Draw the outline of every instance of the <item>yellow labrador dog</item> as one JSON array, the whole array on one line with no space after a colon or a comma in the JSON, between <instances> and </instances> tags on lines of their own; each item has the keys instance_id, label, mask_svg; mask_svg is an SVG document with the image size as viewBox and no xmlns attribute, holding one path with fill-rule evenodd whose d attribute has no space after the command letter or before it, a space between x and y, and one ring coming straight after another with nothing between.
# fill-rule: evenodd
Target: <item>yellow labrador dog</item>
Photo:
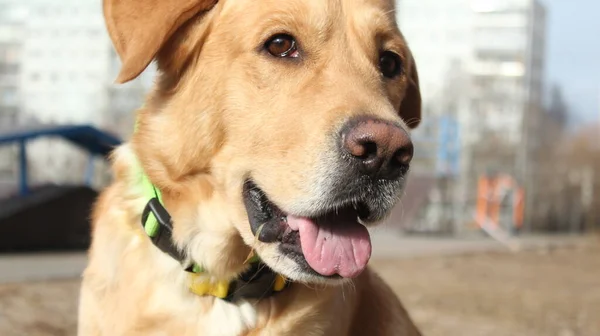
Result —
<instances>
[{"instance_id":1,"label":"yellow labrador dog","mask_svg":"<svg viewBox=\"0 0 600 336\"><path fill-rule=\"evenodd\" d=\"M413 152L409 131L420 122L420 97L415 63L395 22L394 0L104 0L104 10L108 31L123 64L117 82L126 82L138 76L154 59L160 72L154 89L138 112L136 129L131 141L113 152L115 182L99 197L93 216L93 241L83 279L79 316L79 335L420 335L393 291L367 266L372 250L367 228L383 220L400 197Z\"/></svg>"}]
</instances>

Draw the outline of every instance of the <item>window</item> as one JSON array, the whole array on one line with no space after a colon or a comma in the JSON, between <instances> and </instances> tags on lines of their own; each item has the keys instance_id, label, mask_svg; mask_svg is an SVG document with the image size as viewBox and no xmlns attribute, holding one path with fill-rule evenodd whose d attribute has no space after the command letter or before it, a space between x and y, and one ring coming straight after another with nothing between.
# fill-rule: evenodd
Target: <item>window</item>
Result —
<instances>
[{"instance_id":1,"label":"window","mask_svg":"<svg viewBox=\"0 0 600 336\"><path fill-rule=\"evenodd\" d=\"M0 124L3 125L15 125L17 124L18 110L16 107L7 107L3 106L0 110Z\"/></svg>"},{"instance_id":2,"label":"window","mask_svg":"<svg viewBox=\"0 0 600 336\"><path fill-rule=\"evenodd\" d=\"M0 92L1 93L0 98L0 102L3 105L9 106L13 106L17 105L17 92L16 88L6 88L1 91Z\"/></svg>"},{"instance_id":3,"label":"window","mask_svg":"<svg viewBox=\"0 0 600 336\"><path fill-rule=\"evenodd\" d=\"M39 14L41 16L46 16L48 14L49 10L46 6L39 6L37 10L37 14Z\"/></svg>"},{"instance_id":4,"label":"window","mask_svg":"<svg viewBox=\"0 0 600 336\"><path fill-rule=\"evenodd\" d=\"M29 57L34 58L38 58L42 56L42 51L39 49L33 49L29 51Z\"/></svg>"},{"instance_id":5,"label":"window","mask_svg":"<svg viewBox=\"0 0 600 336\"><path fill-rule=\"evenodd\" d=\"M17 64L12 64L0 63L0 75L15 75L17 74L19 69L19 65Z\"/></svg>"},{"instance_id":6,"label":"window","mask_svg":"<svg viewBox=\"0 0 600 336\"><path fill-rule=\"evenodd\" d=\"M19 51L17 47L16 46L7 45L1 47L4 48L4 54L0 49L0 61L4 60L4 62L9 63L16 63L19 59Z\"/></svg>"}]
</instances>

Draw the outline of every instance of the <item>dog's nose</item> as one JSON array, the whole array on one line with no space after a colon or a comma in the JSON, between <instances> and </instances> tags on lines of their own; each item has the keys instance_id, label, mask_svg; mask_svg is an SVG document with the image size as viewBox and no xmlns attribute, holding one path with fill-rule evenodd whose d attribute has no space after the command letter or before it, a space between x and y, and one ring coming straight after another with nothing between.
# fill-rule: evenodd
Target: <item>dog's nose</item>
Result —
<instances>
[{"instance_id":1,"label":"dog's nose","mask_svg":"<svg viewBox=\"0 0 600 336\"><path fill-rule=\"evenodd\" d=\"M391 122L379 119L363 118L350 120L342 129L341 136L343 149L349 156L361 174L376 178L385 179L397 179L405 173L413 156L413 145L407 132L400 127Z\"/></svg>"}]
</instances>

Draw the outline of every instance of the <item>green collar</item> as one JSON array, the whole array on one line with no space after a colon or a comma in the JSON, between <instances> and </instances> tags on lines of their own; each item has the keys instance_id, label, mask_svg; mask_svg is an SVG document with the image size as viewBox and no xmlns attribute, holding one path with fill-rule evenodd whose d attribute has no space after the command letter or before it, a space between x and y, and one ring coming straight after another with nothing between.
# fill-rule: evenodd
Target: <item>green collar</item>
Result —
<instances>
[{"instance_id":1,"label":"green collar","mask_svg":"<svg viewBox=\"0 0 600 336\"><path fill-rule=\"evenodd\" d=\"M202 266L190 261L188 257L172 241L172 221L170 215L164 206L161 192L150 180L138 162L135 167L138 180L138 185L142 188L144 197L148 201L142 213L141 220L144 231L156 247L176 260L180 262L189 276L188 285L191 292L201 296L210 295L232 302L242 299L261 299L272 295L288 287L290 283L285 277L276 273L260 260L257 254L252 253L250 258L245 262L250 265L248 270L232 281L215 281L205 270Z\"/></svg>"},{"instance_id":2,"label":"green collar","mask_svg":"<svg viewBox=\"0 0 600 336\"><path fill-rule=\"evenodd\" d=\"M162 198L162 193L151 182L148 177L143 171L140 165L138 163L138 171L135 176L139 176L139 184L142 189L143 194L146 199L155 199L161 204L163 203ZM151 211L143 224L144 230L149 237L155 237L159 233L160 227L158 220Z\"/></svg>"},{"instance_id":3,"label":"green collar","mask_svg":"<svg viewBox=\"0 0 600 336\"><path fill-rule=\"evenodd\" d=\"M159 189L155 187L143 170L142 165L138 162L136 162L135 169L135 176L138 177L138 183L142 190L142 192L145 198L150 200L155 199L161 204L163 203L162 194ZM147 218L142 222L143 226L146 233L150 238L154 237L159 234L160 226L158 220L153 213L149 213ZM138 124L137 119L134 128L134 133L138 132Z\"/></svg>"}]
</instances>

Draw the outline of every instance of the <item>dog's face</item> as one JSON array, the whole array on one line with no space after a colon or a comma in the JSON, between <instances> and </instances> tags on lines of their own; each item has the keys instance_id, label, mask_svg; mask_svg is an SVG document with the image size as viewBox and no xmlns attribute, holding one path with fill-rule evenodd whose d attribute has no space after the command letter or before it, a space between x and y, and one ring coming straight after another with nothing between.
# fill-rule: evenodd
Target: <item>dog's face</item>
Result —
<instances>
[{"instance_id":1,"label":"dog's face","mask_svg":"<svg viewBox=\"0 0 600 336\"><path fill-rule=\"evenodd\" d=\"M155 57L162 74L141 118L134 144L147 172L157 185L173 196L172 207L179 208L204 200L187 194L195 194L192 181L202 178L212 191L203 198L219 197L228 207L209 211L221 212L219 226L231 227L273 269L295 280L309 282L323 282L355 277L365 268L371 252L371 243L365 227L381 221L399 200L413 150L407 130L420 122L420 101L416 68L406 43L397 28L392 0L226 0L218 1L186 0L169 1L114 0L104 2L108 27L123 62L120 80L124 82L136 76ZM199 218L187 232L202 232L204 223ZM174 226L181 225L175 212ZM187 212L185 222L195 217Z\"/></svg>"}]
</instances>

